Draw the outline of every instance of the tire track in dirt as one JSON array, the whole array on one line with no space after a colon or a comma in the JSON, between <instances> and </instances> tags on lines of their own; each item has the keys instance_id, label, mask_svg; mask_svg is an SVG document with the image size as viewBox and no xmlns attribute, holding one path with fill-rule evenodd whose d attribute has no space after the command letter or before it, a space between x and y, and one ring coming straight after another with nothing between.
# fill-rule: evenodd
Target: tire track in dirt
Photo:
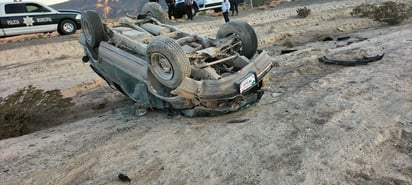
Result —
<instances>
[{"instance_id":1,"label":"tire track in dirt","mask_svg":"<svg viewBox=\"0 0 412 185\"><path fill-rule=\"evenodd\" d=\"M22 49L17 48L5 50L0 50L0 81L2 82L0 85L0 96L4 97L12 93L16 92L16 90L24 87L30 85L47 90L56 89L63 89L75 86L84 81L93 81L99 77L89 68L82 63L80 59L83 54L83 50L77 40L61 42L54 42L44 45L31 45L27 46ZM42 39L38 39L40 43ZM22 43L26 43L29 41L25 41Z\"/></svg>"}]
</instances>

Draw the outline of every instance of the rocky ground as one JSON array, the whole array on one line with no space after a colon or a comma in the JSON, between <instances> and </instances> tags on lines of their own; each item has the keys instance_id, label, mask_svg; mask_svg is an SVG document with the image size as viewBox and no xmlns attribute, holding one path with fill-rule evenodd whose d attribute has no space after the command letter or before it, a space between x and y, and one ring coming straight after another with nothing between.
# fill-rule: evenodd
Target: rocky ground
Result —
<instances>
[{"instance_id":1,"label":"rocky ground","mask_svg":"<svg viewBox=\"0 0 412 185\"><path fill-rule=\"evenodd\" d=\"M304 5L313 10L307 18L296 18L298 4L277 8L256 8L243 10L231 20L245 20L252 25L258 34L259 48L269 51L275 66L271 73L271 80L261 101L248 109L219 117L189 118L178 116L169 116L167 111L153 110L143 117L132 116L132 102L105 84L81 59L83 52L77 41L77 36L33 35L0 39L0 96L4 97L30 84L43 89L61 89L65 96L74 98L77 109L70 114L65 124L26 135L0 141L0 184L122 184L116 176L120 173L128 174L132 184L372 184L412 184L412 36L412 23L410 19L398 26L386 26L366 18L351 17L350 13L353 7L362 3L372 3L383 2L376 0L346 0ZM213 36L223 23L223 17L206 14L195 17L194 21L174 21L169 23L188 31ZM365 65L346 67L319 63L318 58L324 56L347 59L384 54L384 59ZM296 49L297 51L281 55L281 50Z\"/></svg>"}]
</instances>

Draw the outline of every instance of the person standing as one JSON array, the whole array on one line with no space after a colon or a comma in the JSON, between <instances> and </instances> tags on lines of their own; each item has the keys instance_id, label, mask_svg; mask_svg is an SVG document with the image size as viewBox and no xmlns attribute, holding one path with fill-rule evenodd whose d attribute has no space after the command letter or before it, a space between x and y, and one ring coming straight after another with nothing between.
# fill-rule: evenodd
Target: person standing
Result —
<instances>
[{"instance_id":1,"label":"person standing","mask_svg":"<svg viewBox=\"0 0 412 185\"><path fill-rule=\"evenodd\" d=\"M231 12L231 16L233 16L235 11L236 13L236 17L238 14L238 0L230 0L230 4L231 8L230 7Z\"/></svg>"},{"instance_id":2,"label":"person standing","mask_svg":"<svg viewBox=\"0 0 412 185\"><path fill-rule=\"evenodd\" d=\"M230 4L228 0L223 0L222 5L222 11L225 22L229 22L230 21L229 18L229 14Z\"/></svg>"},{"instance_id":3,"label":"person standing","mask_svg":"<svg viewBox=\"0 0 412 185\"><path fill-rule=\"evenodd\" d=\"M169 20L172 20L172 16L174 16L175 8L175 0L165 0L167 4L168 8L168 14Z\"/></svg>"},{"instance_id":4,"label":"person standing","mask_svg":"<svg viewBox=\"0 0 412 185\"><path fill-rule=\"evenodd\" d=\"M186 12L188 19L189 20L193 20L192 8L193 4L193 0L185 0L186 8Z\"/></svg>"}]
</instances>

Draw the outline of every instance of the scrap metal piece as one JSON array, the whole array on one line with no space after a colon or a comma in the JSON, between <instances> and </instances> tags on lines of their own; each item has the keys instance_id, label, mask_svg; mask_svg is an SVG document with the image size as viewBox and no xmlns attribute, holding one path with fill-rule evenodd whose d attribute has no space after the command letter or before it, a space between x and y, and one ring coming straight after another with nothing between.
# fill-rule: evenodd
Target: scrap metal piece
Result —
<instances>
[{"instance_id":1,"label":"scrap metal piece","mask_svg":"<svg viewBox=\"0 0 412 185\"><path fill-rule=\"evenodd\" d=\"M351 66L362 65L366 65L371 62L377 61L382 59L385 54L381 54L383 55L372 56L372 57L363 56L362 58L355 60L346 60L348 61L343 60L339 60L331 58L329 58L326 56L324 56L318 59L320 63L321 62L327 64L333 64L345 66Z\"/></svg>"}]
</instances>

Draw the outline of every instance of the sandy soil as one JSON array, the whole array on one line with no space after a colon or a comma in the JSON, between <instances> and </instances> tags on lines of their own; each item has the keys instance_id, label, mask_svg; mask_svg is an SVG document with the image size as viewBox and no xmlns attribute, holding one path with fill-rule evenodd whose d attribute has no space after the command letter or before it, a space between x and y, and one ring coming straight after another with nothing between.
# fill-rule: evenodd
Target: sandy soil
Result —
<instances>
[{"instance_id":1,"label":"sandy soil","mask_svg":"<svg viewBox=\"0 0 412 185\"><path fill-rule=\"evenodd\" d=\"M0 184L122 184L116 176L120 173L126 174L132 179L131 184L386 184L412 184L412 19L398 26L385 26L367 19L351 17L350 13L353 7L365 2L383 2L376 0L349 0L306 5L313 13L305 19L296 18L296 7L255 9L242 10L239 16L230 19L247 21L255 28L259 39L259 47L270 53L276 66L271 73L271 81L262 100L248 109L219 117L195 118L168 115L167 111L153 110L143 117L132 116L133 103L105 84L87 65L80 62L83 54L75 36L59 37L53 35L36 38L3 39L0 48L0 96L6 96L29 84L45 89L61 89L66 96L74 97L77 108L65 124L23 136L0 141ZM194 21L187 22L179 21L170 23L186 30L213 36L224 19L207 14L196 17ZM382 54L386 53L382 60L361 66L345 67L320 63L317 59L325 55L345 59ZM290 54L280 55L281 49L298 49ZM100 105L107 105L102 109L93 109Z\"/></svg>"}]
</instances>

